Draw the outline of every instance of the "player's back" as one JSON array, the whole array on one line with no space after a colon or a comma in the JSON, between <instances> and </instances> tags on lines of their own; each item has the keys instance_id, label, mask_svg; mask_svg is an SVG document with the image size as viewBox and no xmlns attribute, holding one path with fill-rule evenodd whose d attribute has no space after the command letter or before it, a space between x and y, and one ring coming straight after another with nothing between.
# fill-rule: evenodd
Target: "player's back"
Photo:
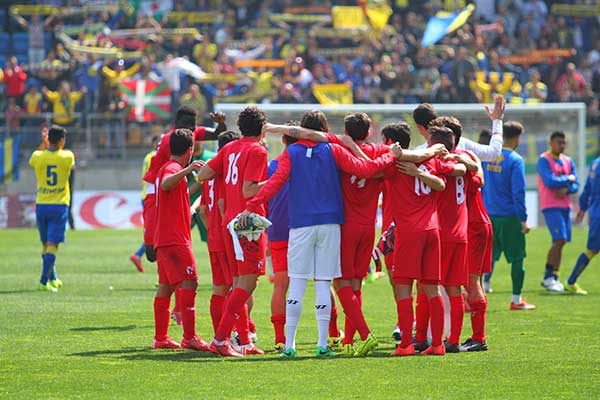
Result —
<instances>
[{"instance_id":1,"label":"player's back","mask_svg":"<svg viewBox=\"0 0 600 400\"><path fill-rule=\"evenodd\" d=\"M517 192L520 192L524 199L525 181L525 177L524 162L521 156L513 150L507 149L503 149L500 157L494 162L485 162L483 165L485 177L485 185L483 191L484 204L490 215L495 216L513 216L518 214L517 209L520 206L515 202L515 198L519 197Z\"/></svg>"},{"instance_id":2,"label":"player's back","mask_svg":"<svg viewBox=\"0 0 600 400\"><path fill-rule=\"evenodd\" d=\"M38 150L33 153L28 163L35 169L37 184L37 191L36 204L59 204L70 205L70 199L69 177L75 162L74 154L70 150L60 149L55 151L47 150Z\"/></svg>"},{"instance_id":3,"label":"player's back","mask_svg":"<svg viewBox=\"0 0 600 400\"><path fill-rule=\"evenodd\" d=\"M467 238L468 216L466 197L470 184L470 176L467 174L463 176L451 176L447 177L445 190L438 194L438 215L440 227L440 237L443 242L466 242ZM463 151L457 151L458 155Z\"/></svg>"},{"instance_id":4,"label":"player's back","mask_svg":"<svg viewBox=\"0 0 600 400\"><path fill-rule=\"evenodd\" d=\"M467 198L468 218L469 224L474 223L491 223L489 216L484 204L482 193L481 180L475 176L471 185L469 185L467 192Z\"/></svg>"},{"instance_id":5,"label":"player's back","mask_svg":"<svg viewBox=\"0 0 600 400\"><path fill-rule=\"evenodd\" d=\"M344 207L345 223L365 225L372 225L375 221L379 195L383 188L383 179L372 178L370 179L358 178L345 172L341 172L341 185L344 203ZM388 146L375 144L364 144L359 146L368 158L373 160L388 152Z\"/></svg>"},{"instance_id":6,"label":"player's back","mask_svg":"<svg viewBox=\"0 0 600 400\"><path fill-rule=\"evenodd\" d=\"M184 245L191 244L191 237L190 233L191 217L189 198L188 193L186 179L182 179L173 187L170 190L166 191L161 188L161 184L166 177L177 173L183 169L179 163L171 159L158 171L155 183L157 188L157 211L156 218L157 222L154 237L154 248L173 245Z\"/></svg>"},{"instance_id":7,"label":"player's back","mask_svg":"<svg viewBox=\"0 0 600 400\"><path fill-rule=\"evenodd\" d=\"M209 251L224 251L224 247L222 233L222 216L218 204L219 200L223 198L222 191L223 183L221 177L216 177L216 178L203 182L201 203L207 207L207 213L208 225L207 229L208 233L207 243Z\"/></svg>"}]
</instances>

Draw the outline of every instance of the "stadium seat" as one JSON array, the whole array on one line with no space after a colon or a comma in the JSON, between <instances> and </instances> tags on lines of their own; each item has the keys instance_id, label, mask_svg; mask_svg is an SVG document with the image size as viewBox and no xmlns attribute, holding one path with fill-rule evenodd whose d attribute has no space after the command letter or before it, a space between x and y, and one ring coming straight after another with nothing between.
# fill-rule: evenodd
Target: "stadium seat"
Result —
<instances>
[{"instance_id":1,"label":"stadium seat","mask_svg":"<svg viewBox=\"0 0 600 400\"><path fill-rule=\"evenodd\" d=\"M4 32L0 32L0 55L6 56L9 52L10 37L9 33Z\"/></svg>"},{"instance_id":2,"label":"stadium seat","mask_svg":"<svg viewBox=\"0 0 600 400\"><path fill-rule=\"evenodd\" d=\"M0 52L0 68L3 69L6 67L7 61L7 55L1 51Z\"/></svg>"},{"instance_id":3,"label":"stadium seat","mask_svg":"<svg viewBox=\"0 0 600 400\"><path fill-rule=\"evenodd\" d=\"M14 54L22 54L28 52L29 42L29 37L28 33L22 32L17 32L12 34L12 50Z\"/></svg>"}]
</instances>

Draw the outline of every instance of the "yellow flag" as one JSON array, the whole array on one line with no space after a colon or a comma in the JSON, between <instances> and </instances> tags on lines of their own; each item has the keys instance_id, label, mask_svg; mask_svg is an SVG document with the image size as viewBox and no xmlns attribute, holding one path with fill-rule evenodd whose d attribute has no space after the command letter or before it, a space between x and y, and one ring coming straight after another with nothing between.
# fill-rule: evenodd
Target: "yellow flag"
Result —
<instances>
[{"instance_id":1,"label":"yellow flag","mask_svg":"<svg viewBox=\"0 0 600 400\"><path fill-rule=\"evenodd\" d=\"M321 104L326 105L353 104L352 86L345 84L317 84L313 86L313 94Z\"/></svg>"}]
</instances>

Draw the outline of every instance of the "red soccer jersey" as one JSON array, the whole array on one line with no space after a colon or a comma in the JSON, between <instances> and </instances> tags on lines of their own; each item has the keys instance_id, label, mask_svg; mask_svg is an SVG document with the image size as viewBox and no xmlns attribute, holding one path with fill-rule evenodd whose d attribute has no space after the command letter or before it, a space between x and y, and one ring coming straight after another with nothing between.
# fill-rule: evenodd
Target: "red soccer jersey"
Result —
<instances>
[{"instance_id":1,"label":"red soccer jersey","mask_svg":"<svg viewBox=\"0 0 600 400\"><path fill-rule=\"evenodd\" d=\"M207 246L208 244L208 250L214 252L225 251L222 234L222 217L218 205L218 200L223 198L222 191L222 182L220 178L216 178L208 181L203 181L202 191L202 195L200 204L207 207L207 213L208 225L207 229L208 233Z\"/></svg>"},{"instance_id":2,"label":"red soccer jersey","mask_svg":"<svg viewBox=\"0 0 600 400\"><path fill-rule=\"evenodd\" d=\"M390 196L391 190L391 185L389 181L384 179L384 181L382 189L383 193L382 208L382 227L383 231L387 230L393 220L393 211L391 195Z\"/></svg>"},{"instance_id":3,"label":"red soccer jersey","mask_svg":"<svg viewBox=\"0 0 600 400\"><path fill-rule=\"evenodd\" d=\"M209 167L213 170L221 177L223 183L223 195L225 202L225 212L222 225L226 225L245 209L247 200L244 196L242 191L244 181L261 182L266 180L267 174L267 151L263 146L258 143L257 138L249 137L243 137L243 138L230 143L221 149L213 159L208 162ZM262 216L266 216L266 210L262 204L255 212Z\"/></svg>"},{"instance_id":4,"label":"red soccer jersey","mask_svg":"<svg viewBox=\"0 0 600 400\"><path fill-rule=\"evenodd\" d=\"M448 176L445 190L438 195L438 211L440 227L440 237L442 242L467 242L468 213L466 197L471 183L471 174L467 173L466 175L457 177ZM456 151L456 153L462 154L462 151Z\"/></svg>"},{"instance_id":5,"label":"red soccer jersey","mask_svg":"<svg viewBox=\"0 0 600 400\"><path fill-rule=\"evenodd\" d=\"M388 204L391 208L392 215L396 222L396 230L403 233L418 232L439 228L436 197L431 188L419 179L402 173L397 170L395 164L386 169L384 175L388 185L389 191L385 194L389 195ZM453 169L452 165L441 162L438 158L433 158L422 163L418 164L418 168L429 172L430 174L442 177L451 173Z\"/></svg>"},{"instance_id":6,"label":"red soccer jersey","mask_svg":"<svg viewBox=\"0 0 600 400\"><path fill-rule=\"evenodd\" d=\"M481 192L482 182L481 178L474 173L471 173L471 181L467 190L467 198L468 218L469 224L474 223L483 223L492 224L484 204Z\"/></svg>"},{"instance_id":7,"label":"red soccer jersey","mask_svg":"<svg viewBox=\"0 0 600 400\"><path fill-rule=\"evenodd\" d=\"M191 245L190 226L191 222L190 203L186 178L181 179L171 190L165 191L160 188L161 183L165 178L182 170L183 168L177 161L169 160L158 172L156 181L157 191L157 198L156 227L154 235L154 248L175 245Z\"/></svg>"},{"instance_id":8,"label":"red soccer jersey","mask_svg":"<svg viewBox=\"0 0 600 400\"><path fill-rule=\"evenodd\" d=\"M143 178L144 181L154 184L159 170L170 158L170 137L176 128L172 128L169 132L164 135L158 146L156 154L152 157L149 168ZM205 127L197 126L193 133L193 142L199 141L203 140L206 131Z\"/></svg>"}]
</instances>

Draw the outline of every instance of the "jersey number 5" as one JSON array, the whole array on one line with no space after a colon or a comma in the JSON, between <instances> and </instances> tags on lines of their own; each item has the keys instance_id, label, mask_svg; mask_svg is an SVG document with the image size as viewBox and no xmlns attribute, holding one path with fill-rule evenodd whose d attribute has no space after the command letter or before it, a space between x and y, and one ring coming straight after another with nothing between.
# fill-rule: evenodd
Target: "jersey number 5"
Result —
<instances>
[{"instance_id":1,"label":"jersey number 5","mask_svg":"<svg viewBox=\"0 0 600 400\"><path fill-rule=\"evenodd\" d=\"M58 178L56 170L57 169L57 165L47 165L46 173L47 177L46 184L50 186L55 186L57 183Z\"/></svg>"},{"instance_id":2,"label":"jersey number 5","mask_svg":"<svg viewBox=\"0 0 600 400\"><path fill-rule=\"evenodd\" d=\"M231 182L232 185L236 185L238 181L239 175L238 167L237 166L237 162L241 154L242 153L234 153L229 155L228 160L229 161L227 173L225 181L227 185Z\"/></svg>"}]
</instances>

